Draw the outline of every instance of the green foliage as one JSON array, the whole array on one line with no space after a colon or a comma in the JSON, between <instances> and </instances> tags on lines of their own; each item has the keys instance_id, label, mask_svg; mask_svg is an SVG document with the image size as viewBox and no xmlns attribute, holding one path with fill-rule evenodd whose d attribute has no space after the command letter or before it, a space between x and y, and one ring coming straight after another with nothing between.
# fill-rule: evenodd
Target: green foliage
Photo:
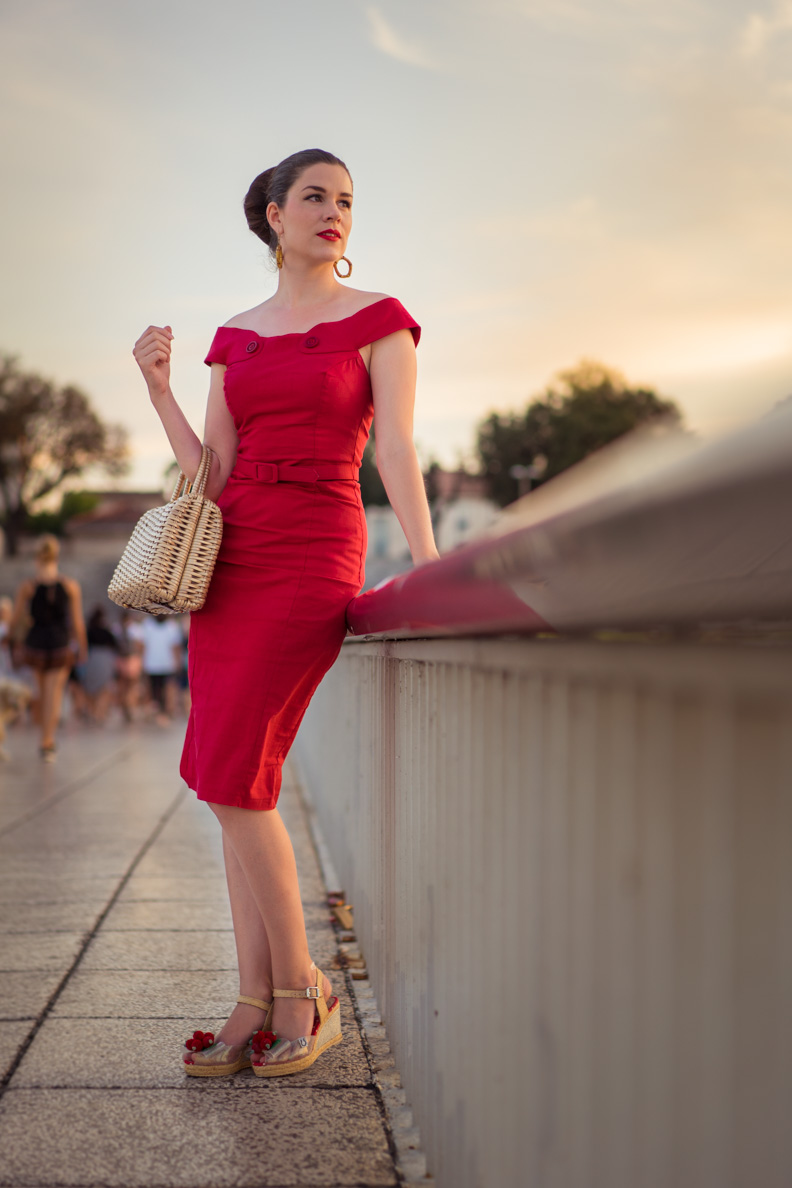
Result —
<instances>
[{"instance_id":1,"label":"green foliage","mask_svg":"<svg viewBox=\"0 0 792 1188\"><path fill-rule=\"evenodd\" d=\"M100 501L100 497L96 493L85 491L67 491L62 496L60 508L56 511L34 513L27 516L25 529L29 534L38 535L49 533L59 536L63 534L65 527L72 518L90 511L96 507Z\"/></svg>"},{"instance_id":2,"label":"green foliage","mask_svg":"<svg viewBox=\"0 0 792 1188\"><path fill-rule=\"evenodd\" d=\"M364 449L359 475L361 497L364 507L369 505L386 506L390 503L376 465L376 454L374 436L372 432Z\"/></svg>"},{"instance_id":3,"label":"green foliage","mask_svg":"<svg viewBox=\"0 0 792 1188\"><path fill-rule=\"evenodd\" d=\"M119 476L128 470L126 432L121 426L105 424L93 408L87 395L74 386L59 387L36 374L21 372L13 356L0 356L0 513L9 554L16 551L19 536L39 501L92 466L98 466L111 476Z\"/></svg>"},{"instance_id":4,"label":"green foliage","mask_svg":"<svg viewBox=\"0 0 792 1188\"><path fill-rule=\"evenodd\" d=\"M424 483L427 500L431 506L436 501L439 496L438 472L442 469L441 465L436 459L432 458L427 469L424 473Z\"/></svg>"},{"instance_id":5,"label":"green foliage","mask_svg":"<svg viewBox=\"0 0 792 1188\"><path fill-rule=\"evenodd\" d=\"M551 385L542 396L529 403L523 412L492 413L478 425L477 448L482 473L487 477L490 497L502 507L511 502L520 494L519 479L510 473L512 467L532 467L535 486L554 477L599 449L641 425L654 424L660 433L681 426L682 414L675 401L658 396L651 388L630 388L619 373L595 362L583 361L576 367L557 374L555 386Z\"/></svg>"}]
</instances>

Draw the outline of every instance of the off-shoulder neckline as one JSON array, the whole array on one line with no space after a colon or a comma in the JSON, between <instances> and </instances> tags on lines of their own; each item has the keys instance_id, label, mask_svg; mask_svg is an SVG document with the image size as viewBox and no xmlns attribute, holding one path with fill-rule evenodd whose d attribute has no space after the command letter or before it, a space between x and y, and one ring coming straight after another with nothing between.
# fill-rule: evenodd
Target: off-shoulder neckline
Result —
<instances>
[{"instance_id":1,"label":"off-shoulder neckline","mask_svg":"<svg viewBox=\"0 0 792 1188\"><path fill-rule=\"evenodd\" d=\"M218 328L222 330L236 331L251 335L263 341L289 337L304 337L324 327L340 325L387 301L394 301L398 299L388 296L377 300L344 318L315 324L305 331L263 336L254 330L242 327L224 326Z\"/></svg>"}]
</instances>

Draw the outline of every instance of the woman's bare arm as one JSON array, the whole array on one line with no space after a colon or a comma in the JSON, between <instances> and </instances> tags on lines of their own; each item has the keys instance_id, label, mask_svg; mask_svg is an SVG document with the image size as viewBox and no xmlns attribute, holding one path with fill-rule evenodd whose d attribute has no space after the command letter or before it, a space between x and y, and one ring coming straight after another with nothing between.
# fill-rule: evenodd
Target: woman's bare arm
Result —
<instances>
[{"instance_id":1,"label":"woman's bare arm","mask_svg":"<svg viewBox=\"0 0 792 1188\"><path fill-rule=\"evenodd\" d=\"M216 499L224 488L235 464L238 445L238 434L225 399L224 386L225 365L218 363L211 363L211 378L205 420L204 441L214 452L213 466L206 490L207 496L211 499Z\"/></svg>"},{"instance_id":2,"label":"woman's bare arm","mask_svg":"<svg viewBox=\"0 0 792 1188\"><path fill-rule=\"evenodd\" d=\"M430 514L424 483L413 440L413 423L416 377L416 356L414 342L409 330L403 329L373 343L370 370L374 407L376 463L390 502L404 531L414 564L418 565L439 557L433 534Z\"/></svg>"},{"instance_id":3,"label":"woman's bare arm","mask_svg":"<svg viewBox=\"0 0 792 1188\"><path fill-rule=\"evenodd\" d=\"M32 580L26 580L19 587L16 594L14 607L9 626L9 639L15 640L28 614L28 605L34 591L34 586Z\"/></svg>"},{"instance_id":4,"label":"woman's bare arm","mask_svg":"<svg viewBox=\"0 0 792 1188\"><path fill-rule=\"evenodd\" d=\"M150 326L135 344L133 353L146 381L152 403L160 418L180 468L190 480L194 478L200 463L202 444L174 397L170 385L170 365L172 334L171 328ZM238 439L235 427L225 401L223 389L225 366L213 362L207 408L204 442L212 449L214 455L205 494L211 499L216 499L224 488L235 462Z\"/></svg>"}]
</instances>

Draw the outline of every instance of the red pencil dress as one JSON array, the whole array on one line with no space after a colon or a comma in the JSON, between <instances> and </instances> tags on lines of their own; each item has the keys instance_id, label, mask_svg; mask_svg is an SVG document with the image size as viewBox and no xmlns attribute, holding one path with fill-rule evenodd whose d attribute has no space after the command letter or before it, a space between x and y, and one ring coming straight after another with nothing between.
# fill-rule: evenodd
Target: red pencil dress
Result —
<instances>
[{"instance_id":1,"label":"red pencil dress","mask_svg":"<svg viewBox=\"0 0 792 1188\"><path fill-rule=\"evenodd\" d=\"M260 810L274 809L280 792L283 764L312 695L338 655L346 633L346 607L363 585L367 534L357 474L374 413L370 380L358 348L408 327L417 346L421 330L398 300L386 297L344 319L318 324L306 333L264 337L240 328L219 328L205 362L225 363L224 389L239 441L236 465L218 501L224 520L223 540L205 606L190 616L189 675L192 703L181 763L181 775L201 800Z\"/></svg>"}]
</instances>

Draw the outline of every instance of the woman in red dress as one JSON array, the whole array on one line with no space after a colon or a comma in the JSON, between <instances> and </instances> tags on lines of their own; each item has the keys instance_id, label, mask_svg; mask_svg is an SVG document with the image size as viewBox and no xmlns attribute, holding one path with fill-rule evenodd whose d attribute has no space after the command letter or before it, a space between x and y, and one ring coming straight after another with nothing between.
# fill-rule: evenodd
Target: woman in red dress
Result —
<instances>
[{"instance_id":1,"label":"woman in red dress","mask_svg":"<svg viewBox=\"0 0 792 1188\"><path fill-rule=\"evenodd\" d=\"M182 776L220 820L239 966L240 999L217 1037L196 1032L182 1056L190 1075L226 1075L251 1065L258 1076L298 1073L341 1037L338 1003L329 981L310 959L292 845L277 809L283 762L318 683L337 657L346 633L345 608L363 585L367 534L357 475L372 419L376 417L377 466L417 566L438 557L423 482L412 438L417 344L421 330L397 299L340 285L352 268L345 254L352 224L352 181L343 161L323 150L304 150L257 176L244 200L248 224L276 257L279 287L272 297L220 327L207 357L211 373L204 439L215 455L206 493L223 511L224 537L205 607L191 616L189 657L192 709L181 764ZM178 462L188 476L196 474L202 447L169 389L172 328L151 326L133 349Z\"/></svg>"}]
</instances>

